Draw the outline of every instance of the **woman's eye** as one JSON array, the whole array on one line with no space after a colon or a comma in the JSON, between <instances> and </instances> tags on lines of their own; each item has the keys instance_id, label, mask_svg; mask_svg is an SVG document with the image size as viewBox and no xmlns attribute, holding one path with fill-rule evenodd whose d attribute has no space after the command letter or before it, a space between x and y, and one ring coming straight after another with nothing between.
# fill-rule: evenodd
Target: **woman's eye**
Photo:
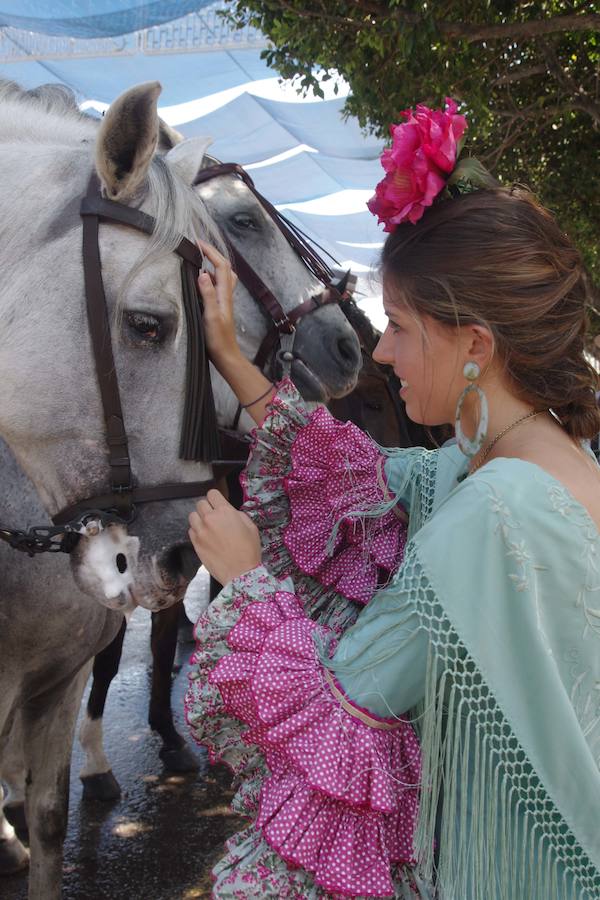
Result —
<instances>
[{"instance_id":1,"label":"woman's eye","mask_svg":"<svg viewBox=\"0 0 600 900\"><path fill-rule=\"evenodd\" d=\"M251 215L243 213L238 213L233 216L232 219L233 224L239 229L246 230L258 230L258 225L254 218Z\"/></svg>"},{"instance_id":2,"label":"woman's eye","mask_svg":"<svg viewBox=\"0 0 600 900\"><path fill-rule=\"evenodd\" d=\"M152 344L156 344L160 343L163 337L163 326L161 320L155 316L145 313L131 311L126 313L125 317L130 330L136 338L141 338L145 343Z\"/></svg>"}]
</instances>

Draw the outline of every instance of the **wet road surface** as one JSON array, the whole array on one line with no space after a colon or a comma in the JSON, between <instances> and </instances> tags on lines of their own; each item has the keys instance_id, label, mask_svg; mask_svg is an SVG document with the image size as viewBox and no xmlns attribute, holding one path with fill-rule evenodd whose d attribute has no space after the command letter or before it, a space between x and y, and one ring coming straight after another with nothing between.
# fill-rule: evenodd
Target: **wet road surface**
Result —
<instances>
[{"instance_id":1,"label":"wet road surface","mask_svg":"<svg viewBox=\"0 0 600 900\"><path fill-rule=\"evenodd\" d=\"M209 767L204 751L192 743L201 767L197 774L167 775L158 756L161 740L151 732L147 723L150 663L150 613L140 608L132 616L127 631L120 671L109 692L104 722L105 749L123 793L120 800L109 803L84 800L78 775L83 760L77 740L73 751L68 835L65 842L63 900L193 900L210 897L210 870L222 852L224 840L246 822L229 811L229 776L225 767ZM179 644L175 664L181 666L173 685L173 707L179 731L188 738L183 715L183 697L187 683L188 660L194 645ZM27 900L27 879L23 875L0 879L1 900Z\"/></svg>"}]
</instances>

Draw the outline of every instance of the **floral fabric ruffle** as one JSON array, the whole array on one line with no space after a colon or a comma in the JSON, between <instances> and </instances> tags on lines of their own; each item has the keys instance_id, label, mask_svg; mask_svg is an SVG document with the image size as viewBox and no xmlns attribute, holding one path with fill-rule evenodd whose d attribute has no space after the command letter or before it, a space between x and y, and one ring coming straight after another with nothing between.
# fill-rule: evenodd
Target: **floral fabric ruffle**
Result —
<instances>
[{"instance_id":1,"label":"floral fabric ruffle","mask_svg":"<svg viewBox=\"0 0 600 900\"><path fill-rule=\"evenodd\" d=\"M210 673L221 658L230 652L226 638L245 607L259 596L267 597L282 586L262 567L258 567L228 585L200 617L195 627L197 647L190 661L192 666L185 698L186 719L193 738L207 750L211 763L223 762L230 768L235 778L234 785L239 788L232 803L233 810L243 815L254 816L257 812L260 787L267 772L262 753L242 741L243 723L227 714L220 691L209 681Z\"/></svg>"},{"instance_id":2,"label":"floral fabric ruffle","mask_svg":"<svg viewBox=\"0 0 600 900\"><path fill-rule=\"evenodd\" d=\"M389 499L383 472L384 457L370 439L352 423L340 423L321 407L311 415L308 425L297 435L290 452L291 470L284 482L290 508L290 521L284 531L284 541L297 567L347 598L367 604L382 580L386 582L400 564L406 542L407 526L398 509L394 508L376 517L360 515Z\"/></svg>"},{"instance_id":3,"label":"floral fabric ruffle","mask_svg":"<svg viewBox=\"0 0 600 900\"><path fill-rule=\"evenodd\" d=\"M420 768L419 743L406 720L375 720L358 709L352 715L333 694L317 656L313 633L326 638L323 627L307 619L295 595L278 591L272 600L249 606L227 640L234 652L221 660L209 678L218 685L229 713L252 726L243 739L263 748L271 775L263 782L257 828L261 828L267 843L291 864L308 870L324 890L344 896L394 896L391 864L411 862Z\"/></svg>"},{"instance_id":4,"label":"floral fabric ruffle","mask_svg":"<svg viewBox=\"0 0 600 900\"><path fill-rule=\"evenodd\" d=\"M304 870L288 866L281 857L267 845L259 830L251 825L229 838L226 844L226 853L213 870L215 889L213 894L223 900L293 900L341 900L342 895L327 893L316 885L312 876ZM434 893L410 870L403 866L395 866L393 870L394 898L398 900L434 900ZM364 896L354 900L367 900ZM370 895L369 900L379 900Z\"/></svg>"}]
</instances>

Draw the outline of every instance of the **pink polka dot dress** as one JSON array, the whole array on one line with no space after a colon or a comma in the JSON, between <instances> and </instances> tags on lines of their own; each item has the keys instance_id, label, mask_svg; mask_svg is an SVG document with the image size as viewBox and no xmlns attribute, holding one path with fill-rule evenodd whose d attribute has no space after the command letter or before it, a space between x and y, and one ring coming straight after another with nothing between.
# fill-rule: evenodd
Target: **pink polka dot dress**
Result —
<instances>
[{"instance_id":1,"label":"pink polka dot dress","mask_svg":"<svg viewBox=\"0 0 600 900\"><path fill-rule=\"evenodd\" d=\"M250 825L228 842L227 854L214 869L214 897L332 897L422 897L411 874L420 771L420 747L411 725L403 718L379 718L346 698L327 664L339 638L379 587L387 582L401 563L406 540L406 516L390 496L383 474L383 455L355 425L338 423L323 407L308 415L290 382L282 383L263 426L255 431L251 458L243 477L246 510L260 527L264 565L231 582L196 624L197 647L186 700L187 719L195 739L207 747L212 761L225 761L233 770L238 791L233 806L250 817Z\"/></svg>"}]
</instances>

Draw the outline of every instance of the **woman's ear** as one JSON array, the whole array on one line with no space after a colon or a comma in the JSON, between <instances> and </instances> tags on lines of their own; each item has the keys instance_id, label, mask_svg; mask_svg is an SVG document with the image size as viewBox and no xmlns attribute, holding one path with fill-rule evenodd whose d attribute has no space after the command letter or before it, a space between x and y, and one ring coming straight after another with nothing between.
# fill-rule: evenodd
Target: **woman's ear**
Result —
<instances>
[{"instance_id":1,"label":"woman's ear","mask_svg":"<svg viewBox=\"0 0 600 900\"><path fill-rule=\"evenodd\" d=\"M463 326L467 358L477 363L482 373L488 369L494 355L495 345L494 336L488 327L478 324L471 324L473 325Z\"/></svg>"}]
</instances>

